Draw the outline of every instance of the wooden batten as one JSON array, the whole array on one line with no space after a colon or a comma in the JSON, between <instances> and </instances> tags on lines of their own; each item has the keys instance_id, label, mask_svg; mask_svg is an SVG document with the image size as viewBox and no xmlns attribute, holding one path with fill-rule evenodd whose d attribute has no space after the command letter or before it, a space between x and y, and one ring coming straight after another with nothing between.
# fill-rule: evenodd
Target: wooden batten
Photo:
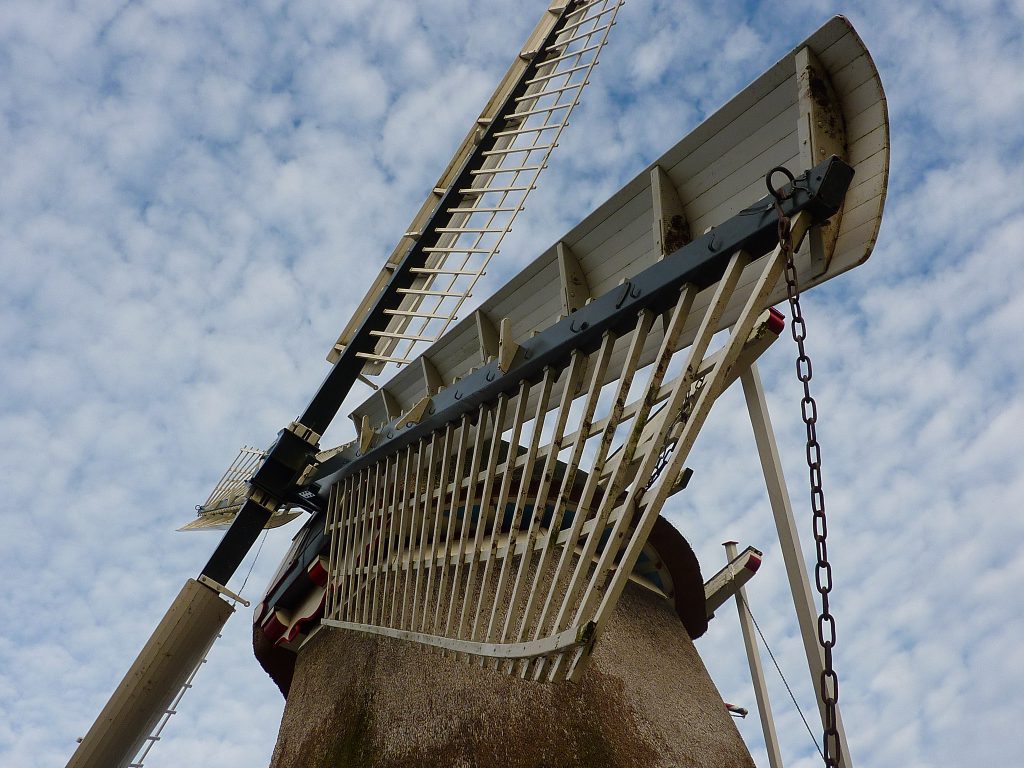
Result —
<instances>
[{"instance_id":1,"label":"wooden batten","mask_svg":"<svg viewBox=\"0 0 1024 768\"><path fill-rule=\"evenodd\" d=\"M655 165L650 172L650 177L653 211L653 228L655 252L659 258L663 258L689 243L692 238L679 193L671 179L661 165Z\"/></svg>"},{"instance_id":2,"label":"wooden batten","mask_svg":"<svg viewBox=\"0 0 1024 768\"><path fill-rule=\"evenodd\" d=\"M811 48L806 46L797 51L795 58L797 76L799 109L798 132L801 166L812 167L833 154L848 161L845 123L843 111L828 75ZM820 265L822 271L827 270L838 238L843 213L841 209L829 222L809 233L809 242L812 259Z\"/></svg>"},{"instance_id":3,"label":"wooden batten","mask_svg":"<svg viewBox=\"0 0 1024 768\"><path fill-rule=\"evenodd\" d=\"M568 316L585 305L592 296L586 276L577 259L568 245L563 241L559 241L556 245L556 257L558 264L562 297L562 314Z\"/></svg>"},{"instance_id":4,"label":"wooden batten","mask_svg":"<svg viewBox=\"0 0 1024 768\"><path fill-rule=\"evenodd\" d=\"M498 347L498 368L503 373L508 371L514 358L516 353L519 349L519 345L512 339L511 322L507 317L501 319Z\"/></svg>"},{"instance_id":5,"label":"wooden batten","mask_svg":"<svg viewBox=\"0 0 1024 768\"><path fill-rule=\"evenodd\" d=\"M423 390L427 396L432 396L445 387L444 383L437 369L428 357L424 355L419 358L423 386Z\"/></svg>"},{"instance_id":6,"label":"wooden batten","mask_svg":"<svg viewBox=\"0 0 1024 768\"><path fill-rule=\"evenodd\" d=\"M369 416L363 415L361 419L359 434L359 449L361 453L365 453L369 448L375 433L370 423Z\"/></svg>"},{"instance_id":7,"label":"wooden batten","mask_svg":"<svg viewBox=\"0 0 1024 768\"><path fill-rule=\"evenodd\" d=\"M499 334L492 321L484 312L477 310L474 314L480 353L480 364L486 364L489 360L498 356L499 350Z\"/></svg>"}]
</instances>

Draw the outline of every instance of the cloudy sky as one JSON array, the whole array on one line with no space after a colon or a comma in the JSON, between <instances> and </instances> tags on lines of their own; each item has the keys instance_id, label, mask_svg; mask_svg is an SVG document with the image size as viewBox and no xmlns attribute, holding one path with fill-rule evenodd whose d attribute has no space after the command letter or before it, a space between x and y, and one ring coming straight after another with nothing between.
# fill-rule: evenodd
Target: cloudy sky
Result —
<instances>
[{"instance_id":1,"label":"cloudy sky","mask_svg":"<svg viewBox=\"0 0 1024 768\"><path fill-rule=\"evenodd\" d=\"M263 445L297 413L326 371L324 354L546 4L466 0L163 2L5 0L0 7L0 473L4 481L0 655L0 763L7 766L63 765L185 578L197 574L217 534L176 534L243 443ZM829 502L842 707L857 765L945 766L1006 764L1019 757L1023 711L1024 461L1021 331L1024 326L1023 1L1017 0L714 2L634 0L624 7L583 103L483 293L508 277L834 13L848 14L875 56L889 99L893 147L889 203L877 249L868 264L806 298ZM669 511L711 574L724 560L720 542L731 537L763 548L767 562L749 588L750 604L806 713L814 704L742 401L732 392L721 402L693 454L694 482ZM250 654L248 612L239 611L146 765L251 766L268 761L284 702ZM809 536L792 346L779 342L761 364L806 544ZM727 606L698 645L725 699L754 707L735 612ZM820 759L771 665L767 669L787 766L813 766ZM257 598L296 528L271 533L244 593ZM760 765L766 765L756 716L738 724Z\"/></svg>"}]
</instances>

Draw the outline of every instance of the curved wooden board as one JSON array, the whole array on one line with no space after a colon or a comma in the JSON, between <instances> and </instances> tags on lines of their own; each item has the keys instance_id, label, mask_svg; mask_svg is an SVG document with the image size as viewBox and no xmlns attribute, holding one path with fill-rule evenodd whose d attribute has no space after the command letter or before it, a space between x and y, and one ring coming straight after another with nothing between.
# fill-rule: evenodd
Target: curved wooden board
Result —
<instances>
[{"instance_id":1,"label":"curved wooden board","mask_svg":"<svg viewBox=\"0 0 1024 768\"><path fill-rule=\"evenodd\" d=\"M847 18L835 17L742 91L582 221L483 304L479 316L465 317L425 353L426 365L414 364L403 369L352 414L358 426L365 414L373 427L394 418L394 410L408 411L440 381L447 385L479 365L495 342L480 329L498 328L507 317L511 340L525 338L557 321L584 290L596 297L659 260L666 232L699 234L741 211L765 194L764 174L778 164L798 173L813 165L821 151L835 144L857 172L832 237L809 237L797 258L802 288L813 287L862 263L869 257L878 234L886 194L889 162L889 134L887 106L879 76L869 52ZM757 261L748 268L721 323L725 328L735 319L761 266ZM807 62L815 63L823 83L808 84ZM698 296L693 307L698 311L711 300L711 288ZM659 340L653 335L644 358L652 360ZM769 298L772 305L786 296L782 283ZM571 276L571 301L566 301L563 277ZM684 331L681 344L687 345L696 327ZM842 123L829 131L825 121ZM613 377L617 361L608 366Z\"/></svg>"}]
</instances>

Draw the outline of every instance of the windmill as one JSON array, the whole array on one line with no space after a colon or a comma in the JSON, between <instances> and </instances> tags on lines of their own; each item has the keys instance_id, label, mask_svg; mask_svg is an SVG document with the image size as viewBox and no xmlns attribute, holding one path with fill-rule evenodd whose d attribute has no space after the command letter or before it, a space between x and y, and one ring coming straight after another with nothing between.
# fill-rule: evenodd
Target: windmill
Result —
<instances>
[{"instance_id":1,"label":"windmill","mask_svg":"<svg viewBox=\"0 0 1024 768\"><path fill-rule=\"evenodd\" d=\"M301 509L312 514L255 615L262 633L275 646L296 647L314 632L336 629L412 642L526 679L580 681L624 590L631 582L676 603L688 590L658 548L659 513L669 497L686 486L686 457L716 399L730 383L755 371L754 362L781 330L770 306L784 297L787 250L779 241L779 218L790 219L796 275L807 288L863 262L871 250L884 199L888 149L883 96L867 52L845 20L829 24L626 187L471 315L456 322L456 315L494 254L544 167L616 18L620 2L553 2L327 357L334 365L305 410L265 452L245 448L189 527L230 526L197 580L188 582L76 753L71 765L126 765L229 618L227 582L262 530ZM355 382L398 368L353 414L359 437L349 445L321 451L318 442ZM851 132L849 102L857 98L873 120ZM684 605L694 634L707 620L702 583L699 611ZM834 75L859 61L863 80L837 85Z\"/></svg>"}]
</instances>

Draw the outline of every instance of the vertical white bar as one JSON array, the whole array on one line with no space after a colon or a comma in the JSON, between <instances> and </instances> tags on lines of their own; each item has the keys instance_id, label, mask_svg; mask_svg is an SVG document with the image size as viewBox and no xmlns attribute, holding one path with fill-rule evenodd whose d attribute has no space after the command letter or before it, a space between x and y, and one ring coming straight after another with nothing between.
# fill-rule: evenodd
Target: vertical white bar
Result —
<instances>
[{"instance_id":1,"label":"vertical white bar","mask_svg":"<svg viewBox=\"0 0 1024 768\"><path fill-rule=\"evenodd\" d=\"M760 656L757 646L752 619L748 611L745 588L741 586L735 595L738 614L760 718L769 762L771 768L782 768L783 764L774 723ZM733 559L737 557L736 542L728 541L723 544L726 550L727 563L731 572Z\"/></svg>"},{"instance_id":2,"label":"vertical white bar","mask_svg":"<svg viewBox=\"0 0 1024 768\"><path fill-rule=\"evenodd\" d=\"M811 679L815 692L821 720L824 729L826 718L821 689L821 678L824 667L824 655L817 638L817 615L809 579L804 566L798 532L761 381L756 363L752 363L740 376L742 386L778 534ZM852 768L852 760L838 703L836 709L836 724L839 735L843 766Z\"/></svg>"},{"instance_id":3,"label":"vertical white bar","mask_svg":"<svg viewBox=\"0 0 1024 768\"><path fill-rule=\"evenodd\" d=\"M423 611L420 631L425 632L429 630L432 617L430 608L440 533L440 523L446 500L448 480L448 466L452 450L453 437L457 427L449 423L445 428L445 435L439 475L436 486L437 499L434 505L433 527L429 550L429 556L427 560L427 578L425 592L423 598Z\"/></svg>"}]
</instances>

